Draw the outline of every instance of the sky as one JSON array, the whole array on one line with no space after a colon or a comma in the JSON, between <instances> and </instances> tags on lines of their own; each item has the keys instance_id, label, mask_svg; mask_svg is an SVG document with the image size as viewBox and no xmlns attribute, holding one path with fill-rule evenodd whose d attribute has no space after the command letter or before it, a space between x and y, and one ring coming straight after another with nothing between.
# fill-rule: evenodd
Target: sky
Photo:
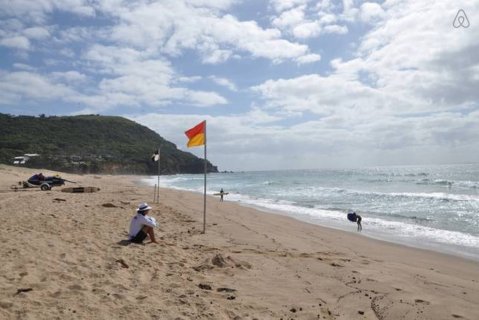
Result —
<instances>
[{"instance_id":1,"label":"sky","mask_svg":"<svg viewBox=\"0 0 479 320\"><path fill-rule=\"evenodd\" d=\"M160 0L0 0L0 112L16 115L67 115L90 114L123 116L150 128L185 151L203 157L203 147L187 149L184 131L203 121L207 120L207 158L222 171L296 169L478 162L479 155L479 0L387 0L383 1L337 0Z\"/></svg>"}]
</instances>

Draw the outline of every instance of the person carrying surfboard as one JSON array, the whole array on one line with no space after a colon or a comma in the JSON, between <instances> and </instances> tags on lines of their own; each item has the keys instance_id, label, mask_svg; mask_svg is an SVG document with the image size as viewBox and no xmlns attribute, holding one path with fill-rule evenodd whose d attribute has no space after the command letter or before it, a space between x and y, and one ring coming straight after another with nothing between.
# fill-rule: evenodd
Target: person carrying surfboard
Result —
<instances>
[{"instance_id":1,"label":"person carrying surfboard","mask_svg":"<svg viewBox=\"0 0 479 320\"><path fill-rule=\"evenodd\" d=\"M229 194L228 192L224 192L223 188L221 188L220 192L215 193L212 195L216 196L220 196L220 202L224 201L223 200L223 198L224 196Z\"/></svg>"},{"instance_id":2,"label":"person carrying surfboard","mask_svg":"<svg viewBox=\"0 0 479 320\"><path fill-rule=\"evenodd\" d=\"M129 239L131 242L140 244L149 236L152 243L158 243L155 238L154 229L157 225L155 218L148 215L149 211L153 208L146 203L141 203L138 207L136 211L136 215L131 219L129 233Z\"/></svg>"},{"instance_id":3,"label":"person carrying surfboard","mask_svg":"<svg viewBox=\"0 0 479 320\"><path fill-rule=\"evenodd\" d=\"M357 213L353 211L349 211L347 215L348 220L349 220L352 222L356 222L357 224L357 231L360 232L362 231L362 223L361 225L362 218L360 215L356 214Z\"/></svg>"}]
</instances>

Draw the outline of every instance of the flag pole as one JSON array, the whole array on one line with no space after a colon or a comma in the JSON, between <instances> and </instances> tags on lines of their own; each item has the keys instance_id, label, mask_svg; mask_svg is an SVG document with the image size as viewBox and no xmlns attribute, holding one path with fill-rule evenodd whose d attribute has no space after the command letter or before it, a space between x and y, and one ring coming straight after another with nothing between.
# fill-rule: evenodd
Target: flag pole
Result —
<instances>
[{"instance_id":1,"label":"flag pole","mask_svg":"<svg viewBox=\"0 0 479 320\"><path fill-rule=\"evenodd\" d=\"M203 216L203 229L202 233L205 234L206 232L206 201L207 179L207 148L206 119L200 123L185 132L185 133L189 140L187 144L187 148L204 145L204 183Z\"/></svg>"},{"instance_id":2,"label":"flag pole","mask_svg":"<svg viewBox=\"0 0 479 320\"><path fill-rule=\"evenodd\" d=\"M159 154L158 163L158 182L157 195L156 200L157 198L157 203L159 203L160 191L159 193L160 183L160 166L161 154L160 147L158 147L158 156Z\"/></svg>"},{"instance_id":3,"label":"flag pole","mask_svg":"<svg viewBox=\"0 0 479 320\"><path fill-rule=\"evenodd\" d=\"M205 119L204 134L204 140L205 138L204 145L204 200L203 227L203 232L201 233L205 234L206 230L206 200L207 176L207 144L206 121Z\"/></svg>"},{"instance_id":4,"label":"flag pole","mask_svg":"<svg viewBox=\"0 0 479 320\"><path fill-rule=\"evenodd\" d=\"M157 187L157 184L155 184L154 187L154 194L153 203L156 203Z\"/></svg>"}]
</instances>

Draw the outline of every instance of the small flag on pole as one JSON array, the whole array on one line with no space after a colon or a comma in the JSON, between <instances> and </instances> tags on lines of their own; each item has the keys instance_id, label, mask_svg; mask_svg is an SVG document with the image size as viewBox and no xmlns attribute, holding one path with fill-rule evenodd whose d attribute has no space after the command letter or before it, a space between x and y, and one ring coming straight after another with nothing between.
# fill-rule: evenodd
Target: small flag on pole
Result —
<instances>
[{"instance_id":1,"label":"small flag on pole","mask_svg":"<svg viewBox=\"0 0 479 320\"><path fill-rule=\"evenodd\" d=\"M193 147L198 146L205 145L206 121L207 120L205 120L194 127L186 131L185 133L189 140L187 144L187 147Z\"/></svg>"},{"instance_id":2,"label":"small flag on pole","mask_svg":"<svg viewBox=\"0 0 479 320\"><path fill-rule=\"evenodd\" d=\"M159 197L160 179L160 174L161 170L160 165L160 156L161 152L160 151L160 146L153 154L151 157L151 160L158 163L158 183L155 187L154 202L157 203L159 202Z\"/></svg>"},{"instance_id":3,"label":"small flag on pole","mask_svg":"<svg viewBox=\"0 0 479 320\"><path fill-rule=\"evenodd\" d=\"M159 161L160 157L160 153L159 150L156 150L152 156L151 159L154 162Z\"/></svg>"}]
</instances>

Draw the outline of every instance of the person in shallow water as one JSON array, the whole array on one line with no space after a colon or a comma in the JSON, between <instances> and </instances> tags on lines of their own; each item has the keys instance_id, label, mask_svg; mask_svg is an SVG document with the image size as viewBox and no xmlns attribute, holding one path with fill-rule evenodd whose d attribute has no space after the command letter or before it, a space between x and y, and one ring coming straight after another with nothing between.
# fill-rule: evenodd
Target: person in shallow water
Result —
<instances>
[{"instance_id":1,"label":"person in shallow water","mask_svg":"<svg viewBox=\"0 0 479 320\"><path fill-rule=\"evenodd\" d=\"M354 212L349 212L347 216L348 220L349 220L352 222L356 222L357 224L357 231L360 232L362 231L362 226L361 221L362 223L362 217Z\"/></svg>"}]
</instances>

